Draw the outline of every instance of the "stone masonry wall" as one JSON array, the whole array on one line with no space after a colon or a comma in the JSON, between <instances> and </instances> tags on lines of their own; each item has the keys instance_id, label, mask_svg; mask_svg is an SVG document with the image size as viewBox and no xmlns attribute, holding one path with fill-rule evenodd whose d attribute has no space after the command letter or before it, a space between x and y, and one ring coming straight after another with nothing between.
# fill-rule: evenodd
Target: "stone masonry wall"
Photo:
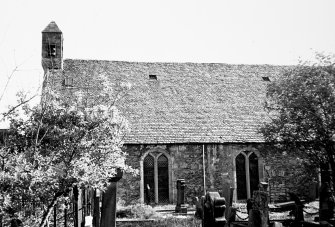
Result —
<instances>
[{"instance_id":1,"label":"stone masonry wall","mask_svg":"<svg viewBox=\"0 0 335 227\"><path fill-rule=\"evenodd\" d=\"M286 201L290 199L288 192L292 192L299 195L301 199L309 200L311 186L317 185L317 172L310 171L307 173L303 165L304 153L297 154L291 153L289 154L285 152L281 153L267 152L263 152L264 159L266 163L264 169L265 175L265 179L269 184L269 190L271 197L271 202L277 202Z\"/></svg>"},{"instance_id":2,"label":"stone masonry wall","mask_svg":"<svg viewBox=\"0 0 335 227\"><path fill-rule=\"evenodd\" d=\"M195 196L199 197L203 195L203 162L202 157L203 147L205 152L206 178L206 189L222 190L224 184L228 184L232 187L235 187L235 170L234 161L236 156L243 151L252 151L259 156L259 176L261 181L269 182L269 191L271 198L271 202L284 201L289 200L288 192L292 192L296 193L303 199L307 198L309 193L309 186L311 182L315 182L316 177L305 176L301 154L296 155L283 153L274 153L260 144L209 144L205 145L197 144L176 144L174 145L127 145L125 148L129 155L126 162L138 170L140 167L140 159L146 153L152 151L163 150L170 156L171 168L172 185L170 186L173 204L175 203L177 194L176 183L177 179L184 178L186 182L185 199L186 203L192 204ZM140 200L140 192L141 176L135 176L125 175L119 184L118 191L118 198L120 198L128 203L138 203Z\"/></svg>"}]
</instances>

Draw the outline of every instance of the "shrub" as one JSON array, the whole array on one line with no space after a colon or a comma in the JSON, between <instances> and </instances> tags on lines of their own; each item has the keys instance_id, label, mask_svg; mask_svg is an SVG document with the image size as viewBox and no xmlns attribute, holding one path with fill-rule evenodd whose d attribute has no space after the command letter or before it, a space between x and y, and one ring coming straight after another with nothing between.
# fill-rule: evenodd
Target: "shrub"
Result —
<instances>
[{"instance_id":1,"label":"shrub","mask_svg":"<svg viewBox=\"0 0 335 227\"><path fill-rule=\"evenodd\" d=\"M151 206L142 204L134 204L136 205L126 206L118 206L117 208L116 217L119 218L129 218L144 219L157 218L157 216L159 216L156 212Z\"/></svg>"},{"instance_id":2,"label":"shrub","mask_svg":"<svg viewBox=\"0 0 335 227\"><path fill-rule=\"evenodd\" d=\"M151 206L142 204L138 204L131 206L131 212L135 219L136 218L143 219L147 219L151 218L156 215L156 212Z\"/></svg>"}]
</instances>

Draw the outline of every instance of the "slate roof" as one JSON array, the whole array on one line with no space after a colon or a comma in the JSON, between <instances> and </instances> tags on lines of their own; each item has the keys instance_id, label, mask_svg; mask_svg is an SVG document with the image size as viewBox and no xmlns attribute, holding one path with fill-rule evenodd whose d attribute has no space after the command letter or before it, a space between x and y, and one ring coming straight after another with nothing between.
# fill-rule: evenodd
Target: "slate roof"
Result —
<instances>
[{"instance_id":1,"label":"slate roof","mask_svg":"<svg viewBox=\"0 0 335 227\"><path fill-rule=\"evenodd\" d=\"M131 130L125 137L125 144L158 144L181 143L233 143L264 142L263 137L257 132L259 127L269 118L263 108L266 88L268 81L264 81L262 77L268 77L272 80L286 70L289 66L257 65L236 65L213 63L161 63L85 60L76 60L66 59L64 63L64 73L68 76L73 76L75 80L82 80L82 77L93 79L101 75L108 76L113 82L129 82L132 86L126 100L119 104L119 108L130 122ZM158 80L150 79L148 75L156 75Z\"/></svg>"},{"instance_id":2,"label":"slate roof","mask_svg":"<svg viewBox=\"0 0 335 227\"><path fill-rule=\"evenodd\" d=\"M60 29L58 28L57 24L53 21L51 22L47 25L47 27L41 32L44 33L49 32L58 33L62 33Z\"/></svg>"}]
</instances>

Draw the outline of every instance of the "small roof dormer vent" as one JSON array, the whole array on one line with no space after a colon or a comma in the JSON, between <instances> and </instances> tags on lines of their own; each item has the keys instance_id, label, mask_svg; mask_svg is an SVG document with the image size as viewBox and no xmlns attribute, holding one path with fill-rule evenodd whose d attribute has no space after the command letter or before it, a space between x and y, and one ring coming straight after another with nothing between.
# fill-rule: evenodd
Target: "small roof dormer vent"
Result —
<instances>
[{"instance_id":1,"label":"small roof dormer vent","mask_svg":"<svg viewBox=\"0 0 335 227\"><path fill-rule=\"evenodd\" d=\"M157 80L157 75L151 74L149 76L150 81L151 80Z\"/></svg>"},{"instance_id":2,"label":"small roof dormer vent","mask_svg":"<svg viewBox=\"0 0 335 227\"><path fill-rule=\"evenodd\" d=\"M263 79L261 80L265 81L270 82L270 78L266 76L261 78Z\"/></svg>"}]
</instances>

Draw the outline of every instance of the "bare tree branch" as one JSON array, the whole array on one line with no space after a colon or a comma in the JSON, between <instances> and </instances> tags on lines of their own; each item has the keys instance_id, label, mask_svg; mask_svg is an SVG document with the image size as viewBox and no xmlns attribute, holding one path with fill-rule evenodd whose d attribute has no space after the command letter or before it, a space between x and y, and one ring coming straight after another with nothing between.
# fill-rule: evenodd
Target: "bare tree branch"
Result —
<instances>
[{"instance_id":1,"label":"bare tree branch","mask_svg":"<svg viewBox=\"0 0 335 227\"><path fill-rule=\"evenodd\" d=\"M13 107L8 111L4 113L2 113L3 117L4 118L8 116L9 115L19 107L27 103L37 96L37 94L34 95L28 99L21 102L15 106Z\"/></svg>"},{"instance_id":2,"label":"bare tree branch","mask_svg":"<svg viewBox=\"0 0 335 227\"><path fill-rule=\"evenodd\" d=\"M12 71L10 75L9 75L7 79L6 84L2 93L0 97L0 101L1 101L7 89L9 83L14 74L18 69L18 66L16 66Z\"/></svg>"}]
</instances>

